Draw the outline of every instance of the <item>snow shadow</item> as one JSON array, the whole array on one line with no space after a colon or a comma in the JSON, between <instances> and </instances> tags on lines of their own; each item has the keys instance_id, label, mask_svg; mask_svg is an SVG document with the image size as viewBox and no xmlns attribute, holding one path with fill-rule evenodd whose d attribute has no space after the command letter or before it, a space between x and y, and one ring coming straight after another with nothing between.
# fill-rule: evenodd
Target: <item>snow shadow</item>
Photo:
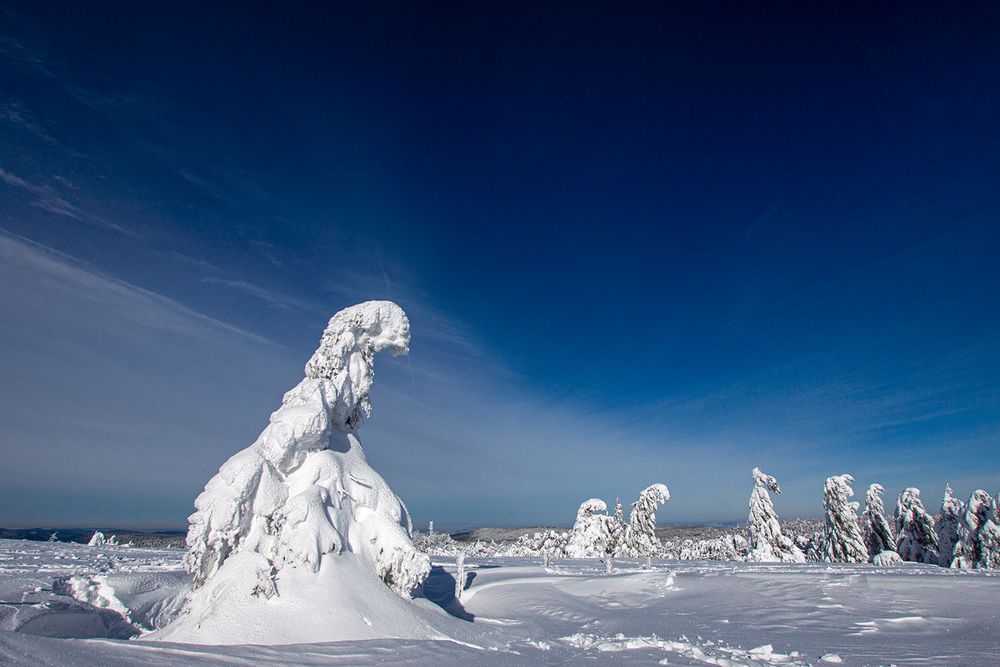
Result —
<instances>
[{"instance_id":1,"label":"snow shadow","mask_svg":"<svg viewBox=\"0 0 1000 667\"><path fill-rule=\"evenodd\" d=\"M475 616L465 610L460 601L455 597L456 581L455 577L441 566L432 566L431 571L423 585L423 593L426 598L440 607L454 617L474 623ZM475 576L475 572L467 572L463 590L467 590Z\"/></svg>"}]
</instances>

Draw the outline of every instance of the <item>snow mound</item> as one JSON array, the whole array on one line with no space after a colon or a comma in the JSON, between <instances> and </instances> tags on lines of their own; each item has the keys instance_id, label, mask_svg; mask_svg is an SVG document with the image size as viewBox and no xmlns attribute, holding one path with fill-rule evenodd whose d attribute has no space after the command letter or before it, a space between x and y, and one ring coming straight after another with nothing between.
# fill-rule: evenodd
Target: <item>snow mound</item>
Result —
<instances>
[{"instance_id":1,"label":"snow mound","mask_svg":"<svg viewBox=\"0 0 1000 667\"><path fill-rule=\"evenodd\" d=\"M195 576L187 614L154 635L156 639L201 643L284 643L391 637L440 638L416 611L438 612L408 601L430 573L430 560L411 541L412 524L404 504L367 462L356 431L371 412L369 395L374 379L374 355L385 349L395 355L408 353L410 330L406 314L391 301L370 301L338 312L330 321L319 346L306 365L306 377L284 396L281 407L271 415L270 423L251 446L230 458L195 501L196 512L190 517L185 566Z\"/></svg>"}]
</instances>

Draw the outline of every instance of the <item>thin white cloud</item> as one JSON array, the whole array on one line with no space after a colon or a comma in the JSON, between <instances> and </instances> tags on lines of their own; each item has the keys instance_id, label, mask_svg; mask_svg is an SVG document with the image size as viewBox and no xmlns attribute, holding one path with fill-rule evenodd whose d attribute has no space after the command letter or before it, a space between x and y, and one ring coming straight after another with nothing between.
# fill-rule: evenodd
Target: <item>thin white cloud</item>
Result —
<instances>
[{"instance_id":1,"label":"thin white cloud","mask_svg":"<svg viewBox=\"0 0 1000 667\"><path fill-rule=\"evenodd\" d=\"M258 299L272 306L292 310L303 310L321 312L325 310L317 304L273 290L266 289L243 280L229 279L214 277L208 277L201 279L204 283L223 286L243 293Z\"/></svg>"},{"instance_id":2,"label":"thin white cloud","mask_svg":"<svg viewBox=\"0 0 1000 667\"><path fill-rule=\"evenodd\" d=\"M49 185L40 185L27 180L20 176L0 167L0 182L28 193L34 197L29 205L57 215L70 218L86 224L109 229L131 236L140 236L137 232L110 221L103 217L85 210L67 200Z\"/></svg>"},{"instance_id":3,"label":"thin white cloud","mask_svg":"<svg viewBox=\"0 0 1000 667\"><path fill-rule=\"evenodd\" d=\"M0 259L8 269L17 271L20 279L6 289L21 285L32 291L37 283L43 283L78 301L99 303L114 308L124 317L145 327L171 333L203 338L216 338L220 336L236 336L242 339L268 345L276 344L258 335L196 311L178 301L106 274L71 256L23 237L0 230Z\"/></svg>"}]
</instances>

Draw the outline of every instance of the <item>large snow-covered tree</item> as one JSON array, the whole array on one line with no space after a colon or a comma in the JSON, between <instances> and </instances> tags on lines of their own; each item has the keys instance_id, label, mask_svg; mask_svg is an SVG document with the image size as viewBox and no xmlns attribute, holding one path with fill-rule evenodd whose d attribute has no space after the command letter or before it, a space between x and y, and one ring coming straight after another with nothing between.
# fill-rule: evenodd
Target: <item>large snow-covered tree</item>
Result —
<instances>
[{"instance_id":1,"label":"large snow-covered tree","mask_svg":"<svg viewBox=\"0 0 1000 667\"><path fill-rule=\"evenodd\" d=\"M904 489L898 498L895 516L896 520L896 551L903 560L913 562L935 564L939 562L937 550L937 539L932 518L926 511L919 497L920 493L919 489L911 487Z\"/></svg>"},{"instance_id":2,"label":"large snow-covered tree","mask_svg":"<svg viewBox=\"0 0 1000 667\"><path fill-rule=\"evenodd\" d=\"M873 559L884 551L895 551L895 530L886 516L882 496L884 489L880 484L874 483L869 486L867 491L865 508L861 518L861 532L863 541L871 559Z\"/></svg>"},{"instance_id":3,"label":"large snow-covered tree","mask_svg":"<svg viewBox=\"0 0 1000 667\"><path fill-rule=\"evenodd\" d=\"M964 503L953 495L951 485L946 485L940 513L935 520L935 532L938 542L939 564L945 567L950 567L955 558L955 548L962 538L965 509Z\"/></svg>"},{"instance_id":4,"label":"large snow-covered tree","mask_svg":"<svg viewBox=\"0 0 1000 667\"><path fill-rule=\"evenodd\" d=\"M592 498L581 504L565 550L567 555L571 558L603 558L611 539L609 518L606 513L607 507L603 500Z\"/></svg>"},{"instance_id":5,"label":"large snow-covered tree","mask_svg":"<svg viewBox=\"0 0 1000 667\"><path fill-rule=\"evenodd\" d=\"M863 563L868 561L869 555L861 535L857 514L858 503L849 501L854 492L850 485L854 480L850 474L830 476L825 482L824 493L825 521L821 552L823 560L833 562Z\"/></svg>"},{"instance_id":6,"label":"large snow-covered tree","mask_svg":"<svg viewBox=\"0 0 1000 667\"><path fill-rule=\"evenodd\" d=\"M752 472L754 484L749 501L749 509L748 526L750 551L747 560L769 562L805 562L805 557L801 550L786 536L782 534L781 527L768 491L780 494L780 488L775 478L762 472L759 468L755 467Z\"/></svg>"},{"instance_id":7,"label":"large snow-covered tree","mask_svg":"<svg viewBox=\"0 0 1000 667\"><path fill-rule=\"evenodd\" d=\"M967 504L962 527L962 538L955 547L952 567L965 569L978 568L995 568L1000 567L1000 522L998 515L997 501L982 489L973 491Z\"/></svg>"},{"instance_id":8,"label":"large snow-covered tree","mask_svg":"<svg viewBox=\"0 0 1000 667\"><path fill-rule=\"evenodd\" d=\"M625 532L625 542L624 555L634 558L644 558L648 559L656 555L659 547L659 542L655 534L656 522L655 512L657 508L669 500L670 496L666 485L658 483L650 486L643 490L636 501L632 503L628 525Z\"/></svg>"},{"instance_id":9,"label":"large snow-covered tree","mask_svg":"<svg viewBox=\"0 0 1000 667\"><path fill-rule=\"evenodd\" d=\"M369 396L374 378L374 356L383 349L395 355L407 353L411 332L406 314L389 301L371 301L340 311L331 318L319 346L306 365L304 379L284 396L281 407L271 415L269 424L251 446L229 458L195 501L196 512L190 516L185 564L195 579L190 612L164 633L166 637L212 641L236 641L255 632L247 618L265 624L274 619L253 602L306 587L335 607L337 594L354 601L359 595L344 591L348 581L378 580L407 600L430 573L430 560L411 541L412 525L404 504L367 462L356 432L371 411ZM339 622L354 624L359 635L371 631L352 617L338 617ZM372 603L385 596L367 584L363 585ZM293 627L307 634L307 622ZM245 618L231 610L236 608L245 609ZM272 605L268 613L281 611Z\"/></svg>"}]
</instances>

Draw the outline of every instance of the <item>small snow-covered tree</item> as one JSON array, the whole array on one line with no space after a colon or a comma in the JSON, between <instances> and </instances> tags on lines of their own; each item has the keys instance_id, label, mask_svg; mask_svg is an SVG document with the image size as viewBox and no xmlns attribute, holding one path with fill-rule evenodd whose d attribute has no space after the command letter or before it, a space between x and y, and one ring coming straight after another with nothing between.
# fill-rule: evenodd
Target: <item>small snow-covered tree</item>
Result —
<instances>
[{"instance_id":1,"label":"small snow-covered tree","mask_svg":"<svg viewBox=\"0 0 1000 667\"><path fill-rule=\"evenodd\" d=\"M962 538L955 548L952 567L965 569L978 568L1000 568L1000 526L998 526L997 503L986 491L976 490L971 495L967 505L962 530Z\"/></svg>"},{"instance_id":2,"label":"small snow-covered tree","mask_svg":"<svg viewBox=\"0 0 1000 667\"><path fill-rule=\"evenodd\" d=\"M107 542L103 533L99 531L95 531L95 532L90 539L87 546L93 547L97 547L104 546Z\"/></svg>"},{"instance_id":3,"label":"small snow-covered tree","mask_svg":"<svg viewBox=\"0 0 1000 667\"><path fill-rule=\"evenodd\" d=\"M859 505L849 500L853 495L853 490L850 485L854 480L850 474L830 476L825 482L824 493L825 521L822 554L824 560L830 562L839 562L860 563L867 562L869 557L867 549L863 542L856 512Z\"/></svg>"},{"instance_id":4,"label":"small snow-covered tree","mask_svg":"<svg viewBox=\"0 0 1000 667\"><path fill-rule=\"evenodd\" d=\"M933 564L938 562L937 543L933 520L927 513L919 496L919 489L911 487L904 490L898 497L896 511L896 551L904 561Z\"/></svg>"},{"instance_id":5,"label":"small snow-covered tree","mask_svg":"<svg viewBox=\"0 0 1000 667\"><path fill-rule=\"evenodd\" d=\"M624 550L629 557L647 559L647 568L650 564L650 560L657 552L659 548L659 542L655 533L656 523L655 510L670 498L667 486L663 484L653 484L642 491L636 501L632 504L629 523L626 528L625 545Z\"/></svg>"},{"instance_id":6,"label":"small snow-covered tree","mask_svg":"<svg viewBox=\"0 0 1000 667\"><path fill-rule=\"evenodd\" d=\"M885 489L879 484L870 484L866 493L866 504L861 519L861 532L863 541L872 561L880 554L885 551L895 552L895 532L893 528L885 514L884 504L881 495ZM888 556L881 560L884 561L892 557Z\"/></svg>"},{"instance_id":7,"label":"small snow-covered tree","mask_svg":"<svg viewBox=\"0 0 1000 667\"><path fill-rule=\"evenodd\" d=\"M621 556L625 547L627 528L624 518L623 508L619 496L616 500L614 513L610 520L609 527L611 539L610 546L611 548L610 553L614 556Z\"/></svg>"},{"instance_id":8,"label":"small snow-covered tree","mask_svg":"<svg viewBox=\"0 0 1000 667\"><path fill-rule=\"evenodd\" d=\"M946 485L940 513L935 520L935 531L938 542L939 564L945 567L950 567L955 557L955 547L961 541L965 507L961 500L953 496L951 485Z\"/></svg>"},{"instance_id":9,"label":"small snow-covered tree","mask_svg":"<svg viewBox=\"0 0 1000 667\"><path fill-rule=\"evenodd\" d=\"M606 513L607 509L604 501L595 498L588 500L581 504L566 547L566 553L571 558L604 557L607 545L610 541L610 525Z\"/></svg>"},{"instance_id":10,"label":"small snow-covered tree","mask_svg":"<svg viewBox=\"0 0 1000 667\"><path fill-rule=\"evenodd\" d=\"M752 470L754 485L749 501L749 515L748 522L750 551L747 560L767 562L805 562L805 557L800 549L786 536L782 534L781 528L768 490L780 495L780 488L775 478L762 472L758 467Z\"/></svg>"}]
</instances>

